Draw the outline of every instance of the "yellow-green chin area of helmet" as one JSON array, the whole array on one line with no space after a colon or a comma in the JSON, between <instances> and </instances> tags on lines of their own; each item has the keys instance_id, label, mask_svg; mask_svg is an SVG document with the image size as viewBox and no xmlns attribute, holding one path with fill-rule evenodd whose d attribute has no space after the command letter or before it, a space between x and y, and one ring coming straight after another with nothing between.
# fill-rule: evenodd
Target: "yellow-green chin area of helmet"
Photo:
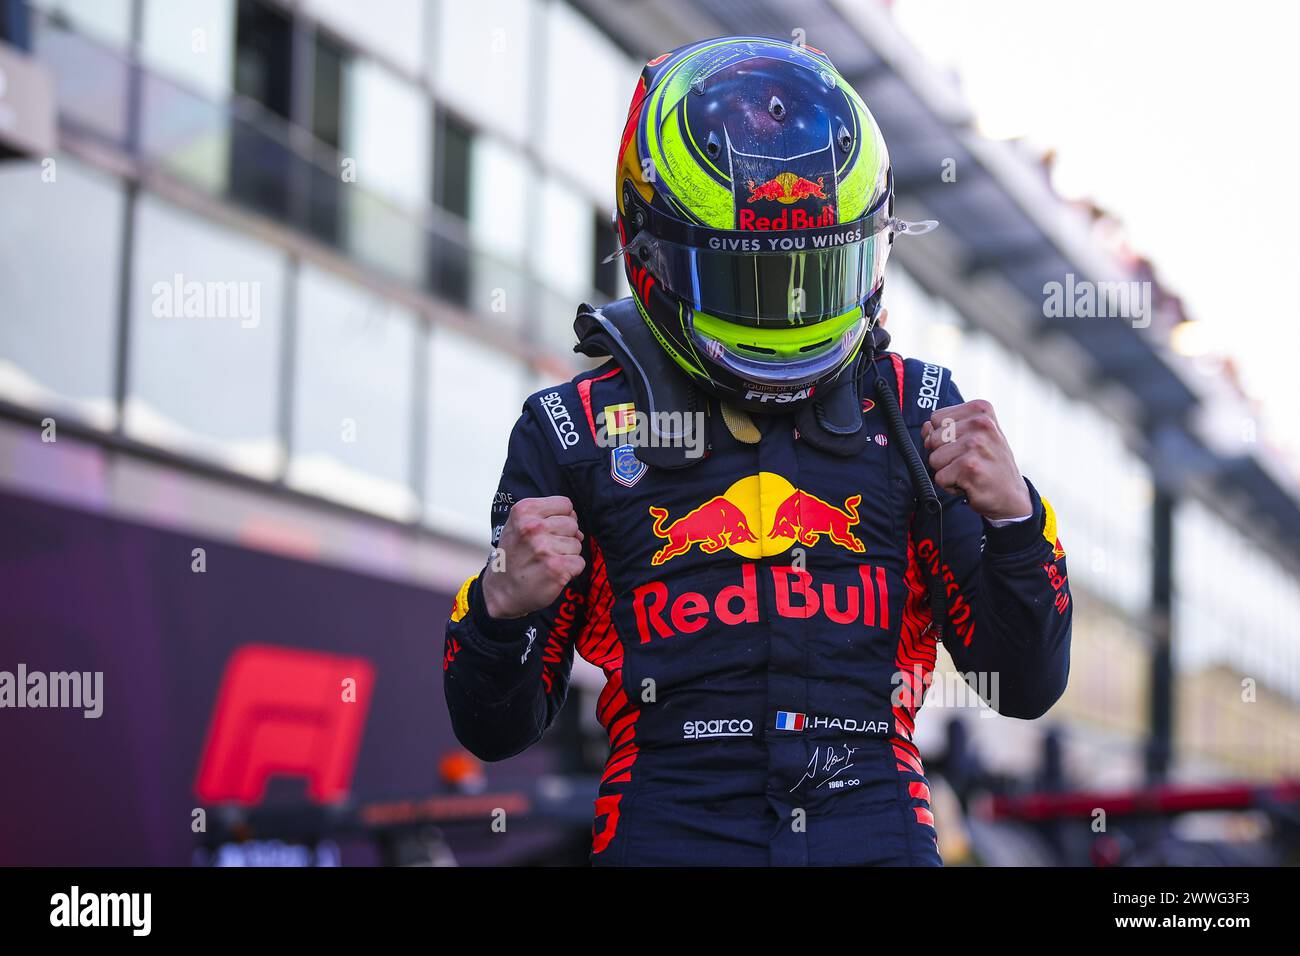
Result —
<instances>
[{"instance_id":1,"label":"yellow-green chin area of helmet","mask_svg":"<svg viewBox=\"0 0 1300 956\"><path fill-rule=\"evenodd\" d=\"M761 328L736 323L696 311L692 320L696 332L706 339L717 341L734 354L747 356L754 360L777 364L797 361L806 358L821 346L828 346L836 342L862 319L863 311L859 305L844 312L812 324Z\"/></svg>"}]
</instances>

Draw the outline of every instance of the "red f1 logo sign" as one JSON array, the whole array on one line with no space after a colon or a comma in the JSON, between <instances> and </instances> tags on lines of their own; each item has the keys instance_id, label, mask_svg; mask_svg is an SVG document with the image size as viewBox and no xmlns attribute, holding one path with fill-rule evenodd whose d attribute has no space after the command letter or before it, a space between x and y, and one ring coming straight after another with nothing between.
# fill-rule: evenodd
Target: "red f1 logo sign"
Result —
<instances>
[{"instance_id":1,"label":"red f1 logo sign","mask_svg":"<svg viewBox=\"0 0 1300 956\"><path fill-rule=\"evenodd\" d=\"M374 682L374 668L368 659L263 645L247 645L238 649L229 661L218 694L195 785L197 796L207 803L257 804L264 796L268 779L277 774L306 777L310 799L320 803L335 802L347 796L363 732Z\"/></svg>"}]
</instances>

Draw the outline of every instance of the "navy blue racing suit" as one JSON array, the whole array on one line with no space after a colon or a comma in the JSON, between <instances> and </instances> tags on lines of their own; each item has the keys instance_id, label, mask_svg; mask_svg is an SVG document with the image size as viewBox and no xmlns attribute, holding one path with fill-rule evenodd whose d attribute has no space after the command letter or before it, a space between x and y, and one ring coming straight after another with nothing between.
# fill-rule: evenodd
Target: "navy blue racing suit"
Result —
<instances>
[{"instance_id":1,"label":"navy blue racing suit","mask_svg":"<svg viewBox=\"0 0 1300 956\"><path fill-rule=\"evenodd\" d=\"M476 577L461 588L446 629L443 684L456 736L485 761L507 758L537 742L563 705L575 652L604 672L606 683L596 708L611 748L595 803L592 863L667 865L939 864L929 788L913 737L917 711L938 653L926 588L926 566L944 582L950 622L942 640L956 666L1000 714L1029 719L1045 714L1067 686L1072 607L1064 557L1051 507L1028 482L1034 515L1028 520L995 529L958 497L943 492L943 548L916 531L912 485L879 406L863 400L864 421L874 438L852 459L828 455L800 438L791 415L752 416L762 437L715 428L708 457L682 471L649 468L618 443L636 400L626 375L613 362L530 397L513 431L503 475L491 508L495 539L516 501L560 494L572 500L585 536L586 570L545 610L514 621L495 621L486 613ZM963 401L946 369L884 353L877 368L892 377L912 440L921 449L920 426L934 410Z\"/></svg>"}]
</instances>

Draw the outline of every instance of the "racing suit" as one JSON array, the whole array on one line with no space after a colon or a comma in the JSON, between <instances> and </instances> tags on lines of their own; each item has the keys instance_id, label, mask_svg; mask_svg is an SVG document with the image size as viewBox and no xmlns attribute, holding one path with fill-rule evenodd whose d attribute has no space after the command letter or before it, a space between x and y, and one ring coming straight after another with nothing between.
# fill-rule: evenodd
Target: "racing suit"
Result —
<instances>
[{"instance_id":1,"label":"racing suit","mask_svg":"<svg viewBox=\"0 0 1300 956\"><path fill-rule=\"evenodd\" d=\"M564 702L575 651L603 671L607 682L596 707L611 748L595 803L592 863L670 865L940 864L928 785L913 737L917 710L937 657L924 574L939 574L950 604L944 643L957 668L1001 714L1032 719L1046 712L1066 686L1072 611L1065 562L1050 506L1027 481L1034 513L1025 521L994 528L957 497L943 491L943 547L915 532L912 487L876 402L863 400L864 423L875 435L854 459L836 458L802 441L790 415L753 416L761 437L716 428L708 457L682 472L646 467L613 439L636 402L625 375L613 361L530 397L511 436L507 461L492 507L494 543L515 501L561 494L572 499L584 536L585 569L547 609L517 620L495 621L486 613L477 576L460 589L446 629L443 684L456 736L486 761L513 756L539 740ZM891 376L914 444L933 410L963 401L946 369L885 353L876 368Z\"/></svg>"}]
</instances>

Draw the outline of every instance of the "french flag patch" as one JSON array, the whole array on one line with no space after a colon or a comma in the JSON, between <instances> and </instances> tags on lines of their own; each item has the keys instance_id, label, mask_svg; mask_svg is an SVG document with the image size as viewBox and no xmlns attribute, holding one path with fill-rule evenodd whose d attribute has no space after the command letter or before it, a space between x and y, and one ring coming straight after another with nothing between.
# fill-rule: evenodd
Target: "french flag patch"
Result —
<instances>
[{"instance_id":1,"label":"french flag patch","mask_svg":"<svg viewBox=\"0 0 1300 956\"><path fill-rule=\"evenodd\" d=\"M801 713L778 711L776 715L775 729L789 731L801 731L805 729L806 719L806 715Z\"/></svg>"}]
</instances>

